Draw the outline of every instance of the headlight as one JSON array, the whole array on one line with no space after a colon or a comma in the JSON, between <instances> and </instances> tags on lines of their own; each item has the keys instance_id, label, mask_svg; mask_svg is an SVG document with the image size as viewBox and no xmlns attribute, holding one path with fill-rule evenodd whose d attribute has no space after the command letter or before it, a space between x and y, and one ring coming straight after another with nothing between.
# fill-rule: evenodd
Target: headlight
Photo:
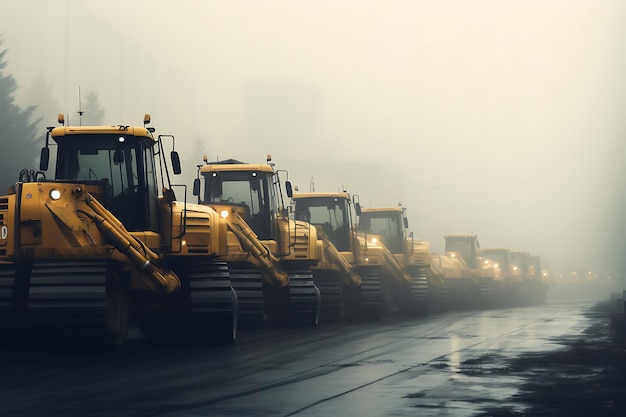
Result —
<instances>
[{"instance_id":1,"label":"headlight","mask_svg":"<svg viewBox=\"0 0 626 417\"><path fill-rule=\"evenodd\" d=\"M50 192L50 198L53 200L57 200L61 198L61 192L57 189L52 189Z\"/></svg>"},{"instance_id":2,"label":"headlight","mask_svg":"<svg viewBox=\"0 0 626 417\"><path fill-rule=\"evenodd\" d=\"M372 238L371 242L372 244L376 244L378 240L376 238Z\"/></svg>"},{"instance_id":3,"label":"headlight","mask_svg":"<svg viewBox=\"0 0 626 417\"><path fill-rule=\"evenodd\" d=\"M222 210L220 213L221 217L224 218L228 217L229 213L229 211L227 210Z\"/></svg>"}]
</instances>

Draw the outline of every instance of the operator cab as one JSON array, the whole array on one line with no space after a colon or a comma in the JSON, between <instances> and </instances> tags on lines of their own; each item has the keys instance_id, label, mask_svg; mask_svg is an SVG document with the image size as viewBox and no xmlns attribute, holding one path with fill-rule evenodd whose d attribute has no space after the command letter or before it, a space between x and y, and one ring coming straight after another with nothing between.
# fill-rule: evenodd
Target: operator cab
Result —
<instances>
[{"instance_id":1,"label":"operator cab","mask_svg":"<svg viewBox=\"0 0 626 417\"><path fill-rule=\"evenodd\" d=\"M333 196L321 196L315 197L294 198L295 210L295 218L312 224L320 227L339 251L350 251L350 234L349 225L351 224L350 215L349 200L345 198L340 198Z\"/></svg>"},{"instance_id":2,"label":"operator cab","mask_svg":"<svg viewBox=\"0 0 626 417\"><path fill-rule=\"evenodd\" d=\"M153 153L148 141L129 135L120 134L100 135L94 139L94 135L75 135L56 138L58 145L55 180L66 182L94 183L98 182L102 184L102 204L118 218L129 231L144 230L157 230L157 188Z\"/></svg>"},{"instance_id":3,"label":"operator cab","mask_svg":"<svg viewBox=\"0 0 626 417\"><path fill-rule=\"evenodd\" d=\"M243 162L228 160L212 164L219 165L219 169L203 172L199 172L199 176L194 183L194 195L198 195L199 204L212 206L221 212L223 216L229 215L229 208L235 208L244 220L260 239L271 239L275 237L274 225L279 208L277 206L277 185L274 180L274 172L260 169L229 169L228 164L242 166ZM201 189L200 180L204 180L204 188Z\"/></svg>"},{"instance_id":4,"label":"operator cab","mask_svg":"<svg viewBox=\"0 0 626 417\"><path fill-rule=\"evenodd\" d=\"M445 237L445 252L456 252L461 256L470 269L474 269L478 267L477 262L478 253L479 251L478 242L475 236L469 236L461 235L459 236L449 235Z\"/></svg>"},{"instance_id":5,"label":"operator cab","mask_svg":"<svg viewBox=\"0 0 626 417\"><path fill-rule=\"evenodd\" d=\"M359 230L366 233L378 235L383 238L383 243L391 253L396 254L404 253L404 228L409 226L404 215L404 211L369 211L363 210L359 219Z\"/></svg>"}]
</instances>

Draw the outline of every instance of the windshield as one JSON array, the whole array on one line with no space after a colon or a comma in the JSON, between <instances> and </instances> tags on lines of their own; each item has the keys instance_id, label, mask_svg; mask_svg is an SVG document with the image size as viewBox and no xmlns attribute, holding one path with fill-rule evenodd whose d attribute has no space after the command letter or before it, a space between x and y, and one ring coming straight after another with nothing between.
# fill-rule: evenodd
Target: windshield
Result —
<instances>
[{"instance_id":1,"label":"windshield","mask_svg":"<svg viewBox=\"0 0 626 417\"><path fill-rule=\"evenodd\" d=\"M475 264L475 260L474 241L470 239L466 238L461 238L448 237L446 240L446 246L445 248L446 252L456 252L460 254L463 259L470 267L470 268L474 268Z\"/></svg>"},{"instance_id":2,"label":"windshield","mask_svg":"<svg viewBox=\"0 0 626 417\"><path fill-rule=\"evenodd\" d=\"M262 239L271 237L271 218L272 214L270 176L254 171L233 171L231 172L212 172L204 173L205 183L204 195L200 197L200 203L208 205L234 205L246 209L244 219L257 235Z\"/></svg>"},{"instance_id":3,"label":"windshield","mask_svg":"<svg viewBox=\"0 0 626 417\"><path fill-rule=\"evenodd\" d=\"M306 221L321 228L338 250L342 251L346 251L350 250L349 233L348 206L346 200L342 198L330 197L316 197L312 198L295 199L295 215L296 219Z\"/></svg>"},{"instance_id":4,"label":"windshield","mask_svg":"<svg viewBox=\"0 0 626 417\"><path fill-rule=\"evenodd\" d=\"M507 252L501 251L491 251L485 250L481 252L483 256L490 259L495 262L499 264L503 272L509 265L509 257L507 256Z\"/></svg>"},{"instance_id":5,"label":"windshield","mask_svg":"<svg viewBox=\"0 0 626 417\"><path fill-rule=\"evenodd\" d=\"M359 223L359 230L365 232L375 234L382 236L384 245L393 253L395 254L404 252L404 241L402 217L400 213L370 212L368 213L362 212Z\"/></svg>"},{"instance_id":6,"label":"windshield","mask_svg":"<svg viewBox=\"0 0 626 417\"><path fill-rule=\"evenodd\" d=\"M78 137L71 141L66 139L59 144L56 171L56 179L61 180L96 181L107 181L110 187L110 194L115 195L125 193L136 192L144 183L142 172L142 160L136 156L141 152L140 143L135 141L120 141L118 136L107 135L96 139L92 137L82 139Z\"/></svg>"},{"instance_id":7,"label":"windshield","mask_svg":"<svg viewBox=\"0 0 626 417\"><path fill-rule=\"evenodd\" d=\"M134 140L118 135L81 136L77 135L59 140L55 178L61 181L97 181L102 183L103 191L102 203L131 230L142 230L156 227L157 216L155 207L147 201L156 201L157 193L153 152L143 150L143 141Z\"/></svg>"}]
</instances>

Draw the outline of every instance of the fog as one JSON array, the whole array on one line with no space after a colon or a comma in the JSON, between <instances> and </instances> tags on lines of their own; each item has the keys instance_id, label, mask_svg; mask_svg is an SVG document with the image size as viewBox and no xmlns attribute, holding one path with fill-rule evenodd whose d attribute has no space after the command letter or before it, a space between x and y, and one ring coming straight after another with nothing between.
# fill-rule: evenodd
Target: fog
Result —
<instances>
[{"instance_id":1,"label":"fog","mask_svg":"<svg viewBox=\"0 0 626 417\"><path fill-rule=\"evenodd\" d=\"M212 160L229 158L262 163L269 152L278 168L289 170L289 179L302 190L331 191L344 189L359 196L364 206L404 205L408 211L410 226L416 237L430 242L432 252L443 252L443 234L477 232L483 247L505 246L539 255L553 272L584 265L603 274L619 273L623 243L624 171L621 160L625 133L626 3L620 0L447 0L239 1L87 0L83 1L3 0L0 27L7 63L6 71L18 81L17 102L28 106L23 89L42 73L52 85L62 113L68 114L72 124L78 124L79 91L95 90L106 113L106 124L140 124L144 113L150 113L158 133L173 134L184 165L184 182L190 185L203 153ZM54 125L54 113L43 125Z\"/></svg>"}]
</instances>

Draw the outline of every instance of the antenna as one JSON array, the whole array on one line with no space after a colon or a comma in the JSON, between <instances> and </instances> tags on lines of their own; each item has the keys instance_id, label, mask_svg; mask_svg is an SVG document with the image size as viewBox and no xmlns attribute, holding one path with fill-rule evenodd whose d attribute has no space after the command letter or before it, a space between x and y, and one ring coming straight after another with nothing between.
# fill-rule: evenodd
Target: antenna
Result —
<instances>
[{"instance_id":1,"label":"antenna","mask_svg":"<svg viewBox=\"0 0 626 417\"><path fill-rule=\"evenodd\" d=\"M78 91L79 111L78 110L79 120L79 126L82 126L82 117L84 113L82 110L81 94L81 90L79 85Z\"/></svg>"},{"instance_id":2,"label":"antenna","mask_svg":"<svg viewBox=\"0 0 626 417\"><path fill-rule=\"evenodd\" d=\"M315 192L315 187L314 178L312 175L310 182L310 192Z\"/></svg>"}]
</instances>

